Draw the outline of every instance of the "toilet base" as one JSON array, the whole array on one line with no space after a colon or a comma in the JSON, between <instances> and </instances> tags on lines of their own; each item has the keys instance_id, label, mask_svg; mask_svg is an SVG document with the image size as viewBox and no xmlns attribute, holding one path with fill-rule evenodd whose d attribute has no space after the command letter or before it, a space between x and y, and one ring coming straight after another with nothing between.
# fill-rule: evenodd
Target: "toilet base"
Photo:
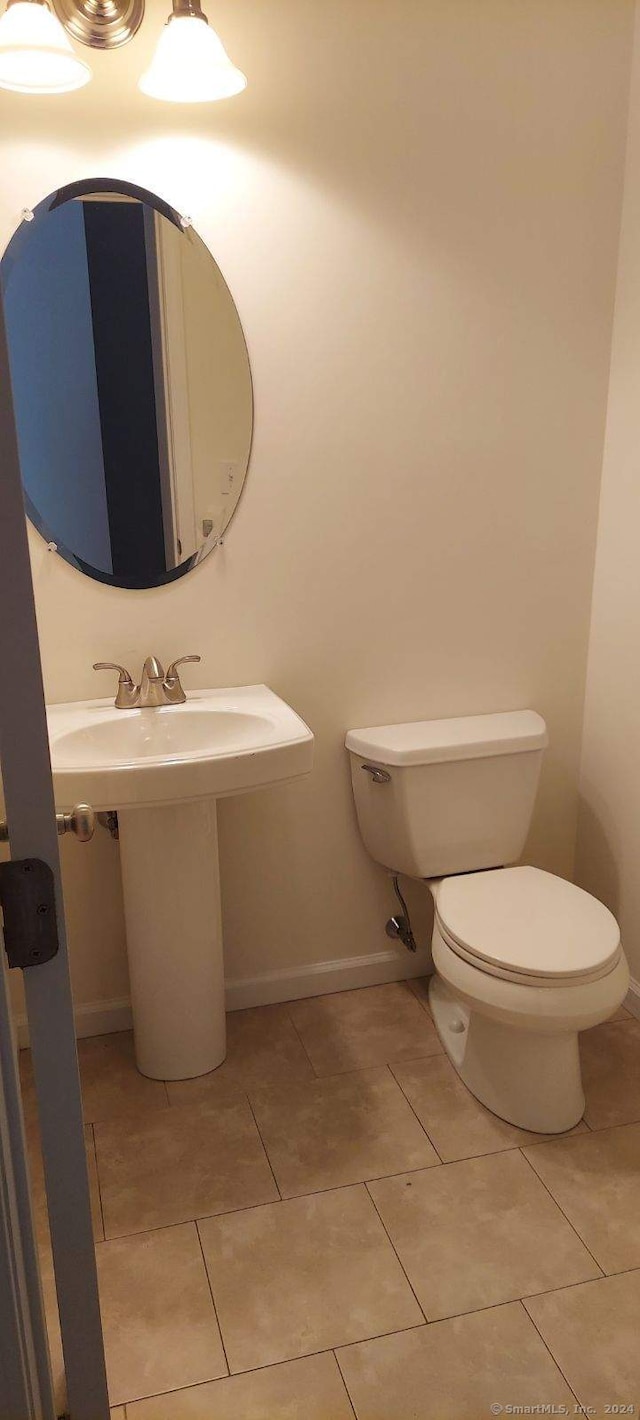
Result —
<instances>
[{"instance_id":1,"label":"toilet base","mask_svg":"<svg viewBox=\"0 0 640 1420\"><path fill-rule=\"evenodd\" d=\"M465 1085L476 1098L497 1116L523 1129L547 1134L563 1132L575 1126L583 1115L585 1104L581 1075L577 1032L566 1031L550 1034L517 1028L475 1011L457 997L436 973L430 981L429 999L435 1027L448 1057Z\"/></svg>"}]
</instances>

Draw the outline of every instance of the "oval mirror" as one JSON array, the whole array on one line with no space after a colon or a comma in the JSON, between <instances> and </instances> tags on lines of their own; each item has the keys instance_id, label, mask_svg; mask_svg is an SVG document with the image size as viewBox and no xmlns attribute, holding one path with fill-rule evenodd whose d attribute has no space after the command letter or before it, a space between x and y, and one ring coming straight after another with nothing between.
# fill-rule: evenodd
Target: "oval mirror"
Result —
<instances>
[{"instance_id":1,"label":"oval mirror","mask_svg":"<svg viewBox=\"0 0 640 1420\"><path fill-rule=\"evenodd\" d=\"M168 205L148 191L113 180L92 180L65 187L27 214L0 264L20 460L28 515L41 534L69 563L94 578L123 588L149 588L178 578L199 563L217 545L235 510L246 474L252 438L252 387L247 349L236 307L219 269L202 240Z\"/></svg>"}]
</instances>

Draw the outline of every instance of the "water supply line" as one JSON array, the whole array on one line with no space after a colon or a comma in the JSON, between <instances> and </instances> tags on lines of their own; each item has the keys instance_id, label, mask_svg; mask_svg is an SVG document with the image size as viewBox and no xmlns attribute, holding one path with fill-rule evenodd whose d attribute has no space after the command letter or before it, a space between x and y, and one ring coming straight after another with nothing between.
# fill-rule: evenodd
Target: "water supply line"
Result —
<instances>
[{"instance_id":1,"label":"water supply line","mask_svg":"<svg viewBox=\"0 0 640 1420\"><path fill-rule=\"evenodd\" d=\"M399 886L398 874L391 874L395 893L402 908L402 913L392 916L386 924L386 933L390 938L401 941L408 950L415 953L418 949L411 925L409 910Z\"/></svg>"}]
</instances>

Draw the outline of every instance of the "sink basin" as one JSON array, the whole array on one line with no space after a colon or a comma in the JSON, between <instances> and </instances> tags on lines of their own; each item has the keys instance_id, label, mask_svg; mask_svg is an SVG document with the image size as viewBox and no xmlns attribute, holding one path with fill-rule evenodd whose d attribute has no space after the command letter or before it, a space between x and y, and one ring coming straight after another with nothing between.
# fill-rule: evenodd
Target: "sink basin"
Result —
<instances>
[{"instance_id":1,"label":"sink basin","mask_svg":"<svg viewBox=\"0 0 640 1420\"><path fill-rule=\"evenodd\" d=\"M291 708L264 684L227 690L200 691L189 694L185 704L142 710L116 710L111 699L50 706L47 713L56 802L61 809L83 800L99 810L178 803L245 792L309 772L313 759L313 734Z\"/></svg>"},{"instance_id":2,"label":"sink basin","mask_svg":"<svg viewBox=\"0 0 640 1420\"><path fill-rule=\"evenodd\" d=\"M213 1071L226 1056L226 1029L216 805L217 798L252 791L305 775L312 767L313 735L297 714L265 685L190 693L184 705L117 711L111 699L47 707L47 715L56 804L63 809L84 801L97 810L117 810L136 1061L143 1075L166 1080L189 1078Z\"/></svg>"}]
</instances>

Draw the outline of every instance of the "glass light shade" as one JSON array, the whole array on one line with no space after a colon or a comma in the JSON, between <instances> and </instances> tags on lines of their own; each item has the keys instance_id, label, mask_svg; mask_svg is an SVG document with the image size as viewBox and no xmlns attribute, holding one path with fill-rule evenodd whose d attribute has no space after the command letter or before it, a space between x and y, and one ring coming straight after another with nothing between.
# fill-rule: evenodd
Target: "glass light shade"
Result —
<instances>
[{"instance_id":1,"label":"glass light shade","mask_svg":"<svg viewBox=\"0 0 640 1420\"><path fill-rule=\"evenodd\" d=\"M70 91L86 84L92 76L90 67L77 57L61 23L46 4L32 0L15 0L0 19L0 87L20 92L45 94Z\"/></svg>"},{"instance_id":2,"label":"glass light shade","mask_svg":"<svg viewBox=\"0 0 640 1420\"><path fill-rule=\"evenodd\" d=\"M139 87L145 94L163 100L182 103L205 102L230 97L242 91L246 86L246 78L231 62L220 39L204 18L196 15L173 15L162 30L151 64L139 81Z\"/></svg>"}]
</instances>

